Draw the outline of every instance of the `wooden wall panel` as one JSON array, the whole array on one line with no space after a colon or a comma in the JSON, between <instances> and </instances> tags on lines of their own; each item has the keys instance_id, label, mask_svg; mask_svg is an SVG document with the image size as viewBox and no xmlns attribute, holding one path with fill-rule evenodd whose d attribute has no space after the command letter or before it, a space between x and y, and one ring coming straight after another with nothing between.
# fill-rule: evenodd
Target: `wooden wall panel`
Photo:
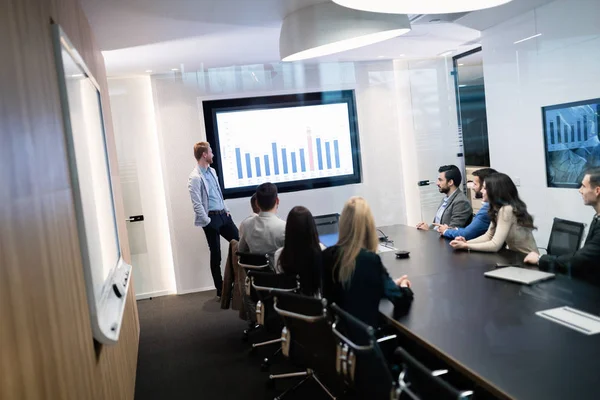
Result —
<instances>
[{"instance_id":1,"label":"wooden wall panel","mask_svg":"<svg viewBox=\"0 0 600 400\"><path fill-rule=\"evenodd\" d=\"M0 19L0 159L0 399L133 399L139 334L139 325L133 287L129 291L120 339L117 345L94 347L89 318L70 181L52 44L50 19L60 24L80 53L101 87L113 181L123 256L129 261L129 249L122 203L104 63L86 18L77 0L1 0Z\"/></svg>"}]
</instances>

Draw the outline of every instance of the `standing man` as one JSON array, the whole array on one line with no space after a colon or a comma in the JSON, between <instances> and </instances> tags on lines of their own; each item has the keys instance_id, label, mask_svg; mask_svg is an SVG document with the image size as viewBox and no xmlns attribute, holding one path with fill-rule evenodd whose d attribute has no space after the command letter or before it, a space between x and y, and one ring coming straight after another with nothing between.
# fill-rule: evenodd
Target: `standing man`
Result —
<instances>
[{"instance_id":1,"label":"standing man","mask_svg":"<svg viewBox=\"0 0 600 400\"><path fill-rule=\"evenodd\" d=\"M472 207L466 196L462 193L459 187L462 180L462 175L459 169L454 165L446 165L439 168L439 174L437 184L439 192L445 194L445 196L436 213L433 223L436 224L446 225L450 227L465 227L472 217ZM416 225L419 230L430 230L429 223L422 222Z\"/></svg>"},{"instance_id":2,"label":"standing man","mask_svg":"<svg viewBox=\"0 0 600 400\"><path fill-rule=\"evenodd\" d=\"M440 235L449 239L454 239L460 236L468 240L474 239L484 234L488 230L490 223L490 219L488 214L489 208L489 204L484 201L480 209L470 224L464 228L452 228L447 225L441 224L433 224L439 227L437 228ZM490 175L497 172L497 171L491 168L483 168L473 172L473 190L474 188L476 198L482 198L481 190L482 190L485 179Z\"/></svg>"},{"instance_id":3,"label":"standing man","mask_svg":"<svg viewBox=\"0 0 600 400\"><path fill-rule=\"evenodd\" d=\"M550 270L570 274L574 277L586 280L600 285L600 167L590 169L586 172L579 191L582 196L584 204L593 207L595 211L595 215L592 221L584 246L571 255L554 256L550 255L540 255L534 252L528 254L524 260L525 263L539 265L541 270Z\"/></svg>"},{"instance_id":4,"label":"standing man","mask_svg":"<svg viewBox=\"0 0 600 400\"><path fill-rule=\"evenodd\" d=\"M220 235L228 241L240 239L238 229L232 220L229 211L226 207L215 170L209 166L213 163L213 152L208 142L199 142L194 145L194 155L198 164L189 175L188 186L195 214L195 226L201 226L205 233L210 251L210 267L218 298L220 298L222 289L221 258Z\"/></svg>"}]
</instances>

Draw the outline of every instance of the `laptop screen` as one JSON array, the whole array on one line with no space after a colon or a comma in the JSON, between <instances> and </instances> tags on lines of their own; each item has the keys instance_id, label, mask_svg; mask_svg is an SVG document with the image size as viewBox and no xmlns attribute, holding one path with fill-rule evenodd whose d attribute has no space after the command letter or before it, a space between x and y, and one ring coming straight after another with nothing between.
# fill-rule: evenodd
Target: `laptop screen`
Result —
<instances>
[{"instance_id":1,"label":"laptop screen","mask_svg":"<svg viewBox=\"0 0 600 400\"><path fill-rule=\"evenodd\" d=\"M340 235L336 232L337 233L333 233L323 234L319 235L319 239L322 244L327 247L329 247L333 246L337 243L339 236Z\"/></svg>"}]
</instances>

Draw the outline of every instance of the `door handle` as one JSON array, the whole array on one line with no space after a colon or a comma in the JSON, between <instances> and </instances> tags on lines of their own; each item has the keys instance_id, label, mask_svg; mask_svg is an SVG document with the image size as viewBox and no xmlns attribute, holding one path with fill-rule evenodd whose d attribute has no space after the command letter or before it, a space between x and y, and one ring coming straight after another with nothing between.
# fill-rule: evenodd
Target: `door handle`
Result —
<instances>
[{"instance_id":1,"label":"door handle","mask_svg":"<svg viewBox=\"0 0 600 400\"><path fill-rule=\"evenodd\" d=\"M142 215L134 215L136 216L131 216L127 219L125 220L128 222L139 222L144 221L144 216Z\"/></svg>"}]
</instances>

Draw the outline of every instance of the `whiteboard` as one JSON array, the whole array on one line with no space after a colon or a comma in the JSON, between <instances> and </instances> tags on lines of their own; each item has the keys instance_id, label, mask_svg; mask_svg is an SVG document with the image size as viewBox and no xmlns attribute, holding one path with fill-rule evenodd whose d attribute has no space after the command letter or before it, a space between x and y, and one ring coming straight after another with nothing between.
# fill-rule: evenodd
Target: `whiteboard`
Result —
<instances>
[{"instance_id":1,"label":"whiteboard","mask_svg":"<svg viewBox=\"0 0 600 400\"><path fill-rule=\"evenodd\" d=\"M54 24L55 53L61 96L61 102L77 222L93 336L100 342L109 344L117 342L122 320L131 267L125 263L121 255L106 138L102 113L101 98L99 87L76 50L60 28Z\"/></svg>"}]
</instances>

